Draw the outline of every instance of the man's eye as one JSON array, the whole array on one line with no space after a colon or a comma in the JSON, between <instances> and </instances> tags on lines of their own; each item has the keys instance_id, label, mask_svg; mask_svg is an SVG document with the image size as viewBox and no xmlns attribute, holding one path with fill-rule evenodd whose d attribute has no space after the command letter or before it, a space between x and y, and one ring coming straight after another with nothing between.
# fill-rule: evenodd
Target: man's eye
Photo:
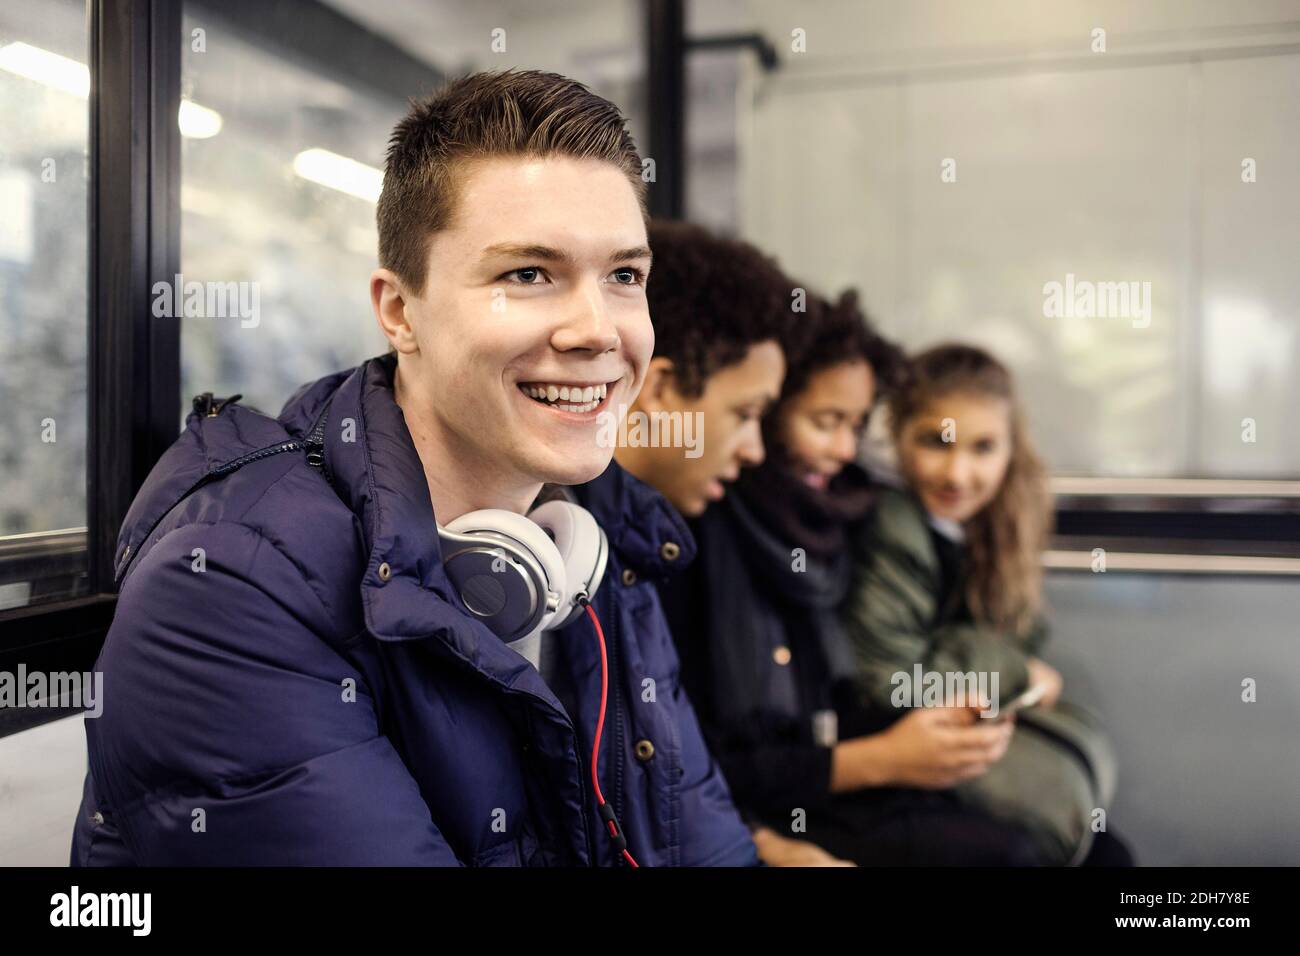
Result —
<instances>
[{"instance_id":1,"label":"man's eye","mask_svg":"<svg viewBox=\"0 0 1300 956\"><path fill-rule=\"evenodd\" d=\"M545 273L539 267L527 267L507 272L503 278L513 278L513 280L521 284L539 284L539 278L544 277Z\"/></svg>"},{"instance_id":2,"label":"man's eye","mask_svg":"<svg viewBox=\"0 0 1300 956\"><path fill-rule=\"evenodd\" d=\"M635 267L626 267L615 270L612 274L615 278L616 284L631 285L639 285L643 284L645 277L644 271Z\"/></svg>"}]
</instances>

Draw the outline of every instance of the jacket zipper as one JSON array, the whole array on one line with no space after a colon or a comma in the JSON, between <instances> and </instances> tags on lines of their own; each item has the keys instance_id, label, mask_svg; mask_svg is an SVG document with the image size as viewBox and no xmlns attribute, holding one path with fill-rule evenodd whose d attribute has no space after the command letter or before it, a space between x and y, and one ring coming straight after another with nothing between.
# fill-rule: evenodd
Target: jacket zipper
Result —
<instances>
[{"instance_id":1,"label":"jacket zipper","mask_svg":"<svg viewBox=\"0 0 1300 956\"><path fill-rule=\"evenodd\" d=\"M304 446L307 450L306 457L308 464L316 468L331 486L334 486L332 475L325 467L324 456L324 439L326 428L326 421L332 401L332 396L320 414L313 428L304 441Z\"/></svg>"},{"instance_id":2,"label":"jacket zipper","mask_svg":"<svg viewBox=\"0 0 1300 956\"><path fill-rule=\"evenodd\" d=\"M582 755L582 745L575 728L573 732L574 750L578 765L578 779L580 791L580 806L583 829L589 861L589 866L595 867L599 865L590 826L590 819L591 807L585 782L585 770Z\"/></svg>"},{"instance_id":3,"label":"jacket zipper","mask_svg":"<svg viewBox=\"0 0 1300 956\"><path fill-rule=\"evenodd\" d=\"M621 673L617 666L618 620L617 597L611 603L611 637L609 643L609 668L611 681L613 685L614 747L612 753L614 764L614 777L611 802L621 828L624 818L622 800L622 782L624 755L622 710L621 706Z\"/></svg>"},{"instance_id":4,"label":"jacket zipper","mask_svg":"<svg viewBox=\"0 0 1300 956\"><path fill-rule=\"evenodd\" d=\"M593 867L598 865L595 853L593 839L590 828L588 798L581 752L582 746L575 729L570 722L569 728L574 742L574 751L578 766L578 780L580 792L580 817L582 821L582 828L589 861L588 865ZM535 726L530 707L526 705L524 711L531 742L536 740ZM504 687L509 694L520 694L532 700L536 700L532 695Z\"/></svg>"},{"instance_id":5,"label":"jacket zipper","mask_svg":"<svg viewBox=\"0 0 1300 956\"><path fill-rule=\"evenodd\" d=\"M215 469L206 476L205 480L225 475L249 463L272 455L295 450L300 450L305 447L303 442L295 439L254 451L222 465Z\"/></svg>"},{"instance_id":6,"label":"jacket zipper","mask_svg":"<svg viewBox=\"0 0 1300 956\"><path fill-rule=\"evenodd\" d=\"M303 448L303 444L297 440L289 440L254 451L219 466L201 477L160 515L140 541L142 546L165 517L179 504L204 485L215 479L226 475L251 462L274 455ZM116 576L119 581L124 578L128 570L140 553L142 547L133 551L128 561Z\"/></svg>"}]
</instances>

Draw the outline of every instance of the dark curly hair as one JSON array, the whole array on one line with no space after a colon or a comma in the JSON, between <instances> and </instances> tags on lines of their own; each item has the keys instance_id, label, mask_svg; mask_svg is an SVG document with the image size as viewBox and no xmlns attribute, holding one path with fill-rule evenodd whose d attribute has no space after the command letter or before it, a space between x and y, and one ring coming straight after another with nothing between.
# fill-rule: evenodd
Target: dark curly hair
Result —
<instances>
[{"instance_id":1,"label":"dark curly hair","mask_svg":"<svg viewBox=\"0 0 1300 956\"><path fill-rule=\"evenodd\" d=\"M804 322L806 314L792 311L792 291L799 285L782 272L774 260L743 241L715 236L704 228L684 222L656 220L649 223L648 234L654 261L646 292L656 337L655 354L672 360L676 389L687 397L700 396L709 377L729 365L743 360L752 345L775 339L784 349L793 329Z\"/></svg>"},{"instance_id":2,"label":"dark curly hair","mask_svg":"<svg viewBox=\"0 0 1300 956\"><path fill-rule=\"evenodd\" d=\"M833 303L819 296L812 296L807 322L797 324L789 337L786 351L787 369L780 400L781 404L802 392L812 377L823 370L849 361L863 360L872 368L878 395L888 395L905 383L908 365L905 354L899 347L879 334L859 306L857 290L847 290Z\"/></svg>"}]
</instances>

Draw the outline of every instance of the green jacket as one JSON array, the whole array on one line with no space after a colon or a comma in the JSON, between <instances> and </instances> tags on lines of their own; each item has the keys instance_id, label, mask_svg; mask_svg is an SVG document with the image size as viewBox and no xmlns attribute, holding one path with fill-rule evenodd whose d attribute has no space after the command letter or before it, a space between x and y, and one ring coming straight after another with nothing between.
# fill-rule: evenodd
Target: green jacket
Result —
<instances>
[{"instance_id":1,"label":"green jacket","mask_svg":"<svg viewBox=\"0 0 1300 956\"><path fill-rule=\"evenodd\" d=\"M912 673L918 661L926 672L999 673L998 707L1028 689L1027 659L1038 654L1048 634L1042 619L1021 639L972 622L961 593L960 558L948 574L921 504L912 495L887 489L881 496L874 518L866 523L855 547L855 581L843 611L845 626L859 663L859 682L866 705L895 712L893 674ZM1113 750L1095 715L1064 700L1048 711L1037 707L1022 711L1007 754L983 775L954 788L959 799L997 817L1026 826L1038 839L1045 863L1077 864L1086 855L1094 833L1105 827L1105 815L1115 790L1117 771Z\"/></svg>"},{"instance_id":2,"label":"green jacket","mask_svg":"<svg viewBox=\"0 0 1300 956\"><path fill-rule=\"evenodd\" d=\"M845 624L859 663L859 682L867 705L892 710L893 676L900 671L910 674L918 661L925 671L998 673L998 706L1024 692L1028 686L1027 659L1037 654L1047 638L1047 625L1040 619L1027 636L1018 638L970 621L963 598L945 592L941 563L924 510L911 494L891 489L882 492L873 519L865 523L855 546L855 579L844 610Z\"/></svg>"}]
</instances>

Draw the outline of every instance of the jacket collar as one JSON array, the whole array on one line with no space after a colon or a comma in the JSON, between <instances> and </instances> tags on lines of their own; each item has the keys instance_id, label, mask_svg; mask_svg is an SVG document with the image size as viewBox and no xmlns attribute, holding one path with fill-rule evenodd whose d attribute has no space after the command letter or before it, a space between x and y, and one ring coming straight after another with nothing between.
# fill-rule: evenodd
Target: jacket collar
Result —
<instances>
[{"instance_id":1,"label":"jacket collar","mask_svg":"<svg viewBox=\"0 0 1300 956\"><path fill-rule=\"evenodd\" d=\"M388 354L303 386L287 402L278 420L296 437L306 436L324 415L323 468L341 498L358 517L367 555L360 593L369 631L380 640L399 641L437 636L459 656L509 684L517 681L544 687L534 668L461 608L443 566L434 515L423 466L393 393L394 355ZM661 574L686 566L695 554L695 543L682 517L656 492L612 462L606 471L592 482L566 490L566 494L588 509L604 529L619 560L644 574ZM379 567L386 563L391 571L388 581L380 580ZM663 548L670 541L677 545L677 550Z\"/></svg>"},{"instance_id":2,"label":"jacket collar","mask_svg":"<svg viewBox=\"0 0 1300 956\"><path fill-rule=\"evenodd\" d=\"M463 609L445 572L427 481L422 464L393 393L395 354L372 358L350 372L339 373L302 387L281 412L282 425L302 437L323 423L323 473L357 518L366 555L360 590L367 632L380 642L426 641L431 653L447 657L507 693L539 702L536 728L551 736L550 748L566 754L571 763L580 766L573 719L534 666ZM572 803L580 802L583 788L565 775L555 778ZM391 571L387 580L381 579L378 568L386 563Z\"/></svg>"},{"instance_id":3,"label":"jacket collar","mask_svg":"<svg viewBox=\"0 0 1300 956\"><path fill-rule=\"evenodd\" d=\"M370 359L349 373L334 374L302 388L286 405L280 416L287 429L303 437L318 423L323 432L323 470L341 498L358 517L367 555L361 587L368 628L379 639L396 641L426 637L441 629L474 630L464 625L476 622L453 606L453 590L442 565L434 515L422 464L393 393L394 356L390 354ZM380 579L380 566L388 565L389 580Z\"/></svg>"},{"instance_id":4,"label":"jacket collar","mask_svg":"<svg viewBox=\"0 0 1300 956\"><path fill-rule=\"evenodd\" d=\"M324 471L338 495L357 517L367 556L360 588L367 630L380 641L434 640L493 681L544 699L563 714L563 709L534 667L462 608L445 570L424 468L392 390L396 355L374 357L349 372L339 372L303 386L287 401L278 421L297 438L307 436L320 419L324 425ZM594 515L622 560L649 575L687 564L694 555L694 540L682 519L660 495L612 463L600 478L566 491ZM663 543L672 540L680 549L674 562L663 558ZM387 563L390 580L380 579L380 565Z\"/></svg>"},{"instance_id":5,"label":"jacket collar","mask_svg":"<svg viewBox=\"0 0 1300 956\"><path fill-rule=\"evenodd\" d=\"M571 489L573 498L593 514L609 538L612 550L617 553L622 563L644 576L663 577L684 570L696 556L696 542L684 518L660 493L612 460L605 472L597 478Z\"/></svg>"}]
</instances>

